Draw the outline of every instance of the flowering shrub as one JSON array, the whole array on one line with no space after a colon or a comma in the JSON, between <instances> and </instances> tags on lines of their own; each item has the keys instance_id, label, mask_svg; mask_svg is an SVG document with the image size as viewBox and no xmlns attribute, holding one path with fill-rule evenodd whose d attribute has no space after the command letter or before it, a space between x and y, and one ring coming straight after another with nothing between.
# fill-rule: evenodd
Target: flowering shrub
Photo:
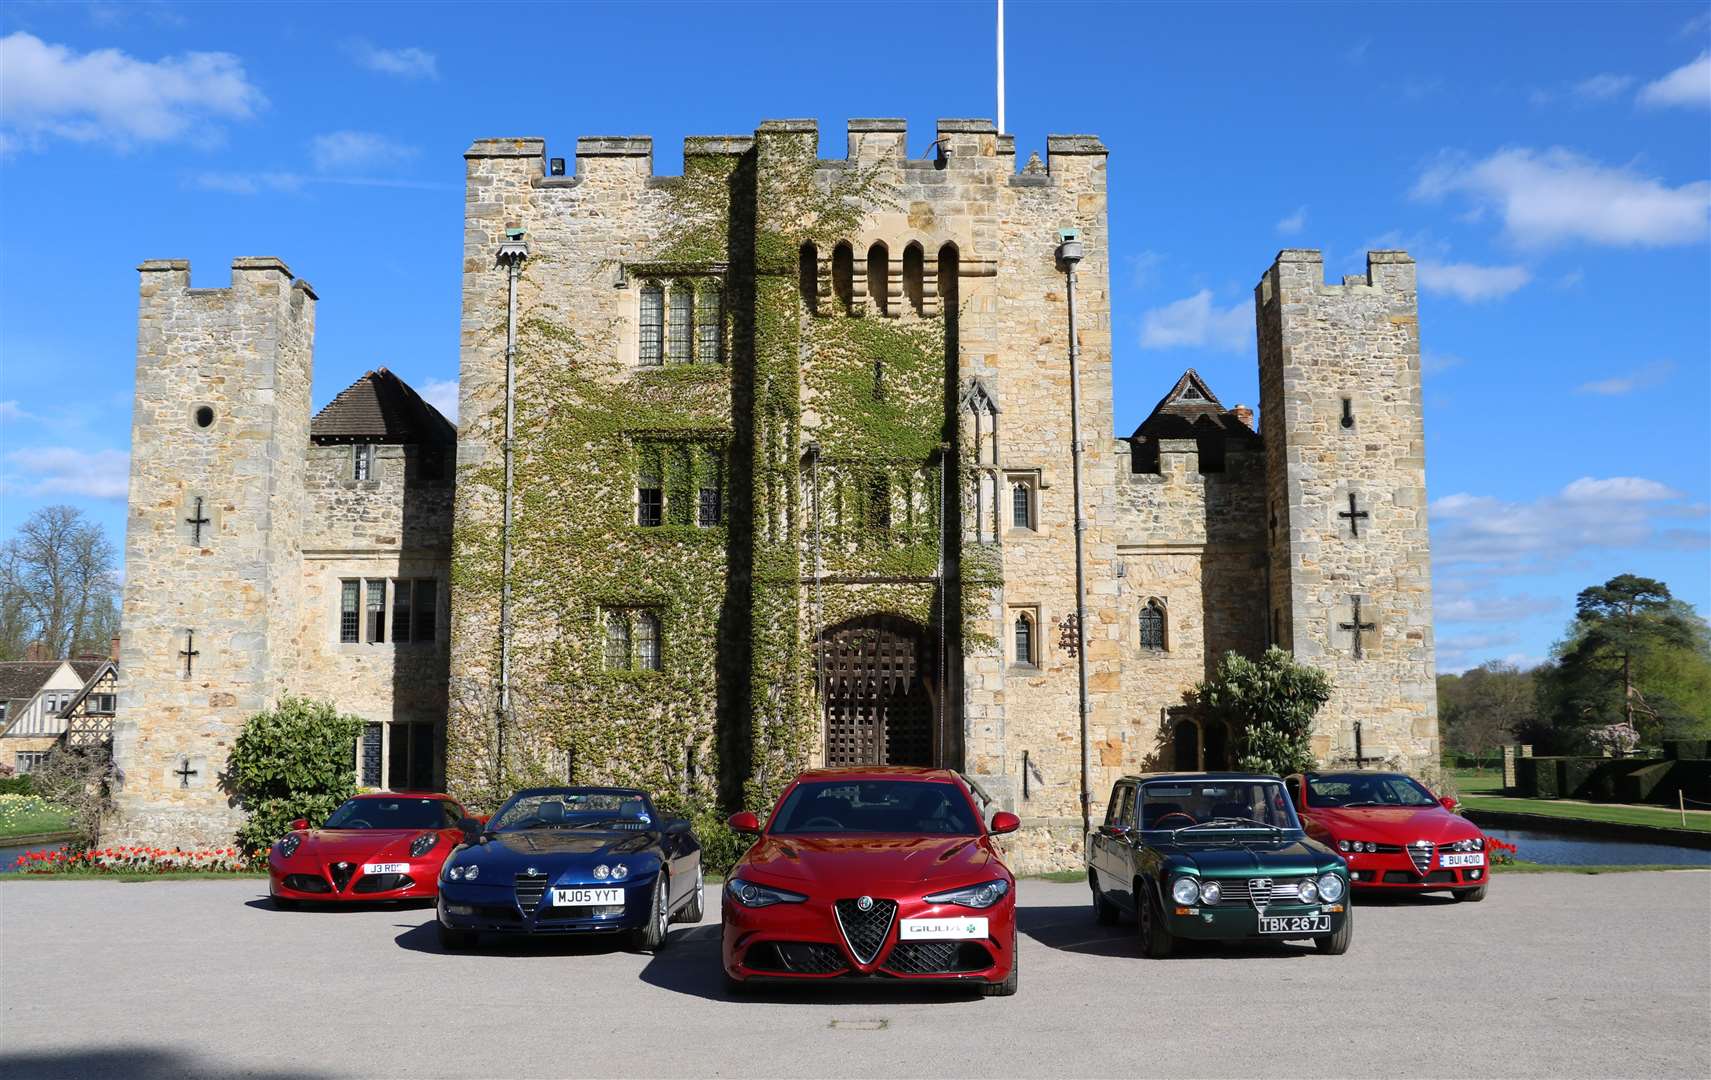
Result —
<instances>
[{"instance_id":1,"label":"flowering shrub","mask_svg":"<svg viewBox=\"0 0 1711 1080\"><path fill-rule=\"evenodd\" d=\"M25 874L50 874L76 872L142 874L188 872L230 873L253 869L236 848L187 850L158 848L143 846L128 846L95 849L73 852L54 850L27 852L18 857L11 869Z\"/></svg>"},{"instance_id":2,"label":"flowering shrub","mask_svg":"<svg viewBox=\"0 0 1711 1080\"><path fill-rule=\"evenodd\" d=\"M1485 839L1489 862L1494 866L1510 864L1515 863L1518 850L1518 846L1487 835Z\"/></svg>"},{"instance_id":3,"label":"flowering shrub","mask_svg":"<svg viewBox=\"0 0 1711 1080\"><path fill-rule=\"evenodd\" d=\"M1601 749L1617 757L1625 756L1637 748L1640 742L1640 734L1632 725L1624 721L1591 729L1588 733L1589 738Z\"/></svg>"}]
</instances>

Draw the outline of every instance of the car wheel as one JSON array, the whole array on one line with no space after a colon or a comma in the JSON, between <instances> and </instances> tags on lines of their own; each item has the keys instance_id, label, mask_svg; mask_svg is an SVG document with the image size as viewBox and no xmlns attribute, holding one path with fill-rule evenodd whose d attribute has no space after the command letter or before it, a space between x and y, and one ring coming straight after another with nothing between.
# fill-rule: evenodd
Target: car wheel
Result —
<instances>
[{"instance_id":1,"label":"car wheel","mask_svg":"<svg viewBox=\"0 0 1711 1080\"><path fill-rule=\"evenodd\" d=\"M1136 895L1143 898L1137 905L1138 924L1142 955L1152 959L1168 958L1174 950L1174 938L1164 923L1157 901L1144 881L1136 881Z\"/></svg>"},{"instance_id":2,"label":"car wheel","mask_svg":"<svg viewBox=\"0 0 1711 1080\"><path fill-rule=\"evenodd\" d=\"M698 866L696 872L695 884L689 899L674 921L689 924L699 924L702 920L704 913L704 871Z\"/></svg>"},{"instance_id":3,"label":"car wheel","mask_svg":"<svg viewBox=\"0 0 1711 1080\"><path fill-rule=\"evenodd\" d=\"M272 905L275 909L284 911L295 910L299 907L298 901L273 895L270 899Z\"/></svg>"},{"instance_id":4,"label":"car wheel","mask_svg":"<svg viewBox=\"0 0 1711 1080\"><path fill-rule=\"evenodd\" d=\"M1091 889L1093 910L1096 922L1100 925L1117 925L1120 919L1120 911L1117 906L1106 898L1099 887L1093 870L1089 870L1089 884Z\"/></svg>"},{"instance_id":5,"label":"car wheel","mask_svg":"<svg viewBox=\"0 0 1711 1080\"><path fill-rule=\"evenodd\" d=\"M1019 938L1013 931L1011 951L1012 958L1010 970L1006 978L999 982L982 984L982 997L999 997L1012 996L1017 992L1019 976Z\"/></svg>"},{"instance_id":6,"label":"car wheel","mask_svg":"<svg viewBox=\"0 0 1711 1080\"><path fill-rule=\"evenodd\" d=\"M1352 939L1353 906L1349 905L1345 912L1345 916L1339 929L1334 934L1314 938L1314 945L1320 951L1329 955L1341 955L1346 952Z\"/></svg>"},{"instance_id":7,"label":"car wheel","mask_svg":"<svg viewBox=\"0 0 1711 1080\"><path fill-rule=\"evenodd\" d=\"M656 877L652 895L651 915L645 927L636 931L634 937L637 950L649 953L656 953L663 949L668 940L669 914L667 907L668 890L666 874L662 869Z\"/></svg>"},{"instance_id":8,"label":"car wheel","mask_svg":"<svg viewBox=\"0 0 1711 1080\"><path fill-rule=\"evenodd\" d=\"M442 923L436 923L439 942L444 949L458 951L469 949L477 944L479 935L477 931L455 929L447 927Z\"/></svg>"},{"instance_id":9,"label":"car wheel","mask_svg":"<svg viewBox=\"0 0 1711 1080\"><path fill-rule=\"evenodd\" d=\"M1488 883L1471 889L1463 889L1453 890L1453 896L1457 901L1466 902L1481 902L1487 897Z\"/></svg>"}]
</instances>

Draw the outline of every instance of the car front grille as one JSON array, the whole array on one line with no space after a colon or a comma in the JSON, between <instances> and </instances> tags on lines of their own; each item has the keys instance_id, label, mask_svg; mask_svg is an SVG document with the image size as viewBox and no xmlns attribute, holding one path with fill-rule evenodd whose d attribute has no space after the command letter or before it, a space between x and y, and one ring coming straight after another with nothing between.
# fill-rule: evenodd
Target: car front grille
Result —
<instances>
[{"instance_id":1,"label":"car front grille","mask_svg":"<svg viewBox=\"0 0 1711 1080\"><path fill-rule=\"evenodd\" d=\"M744 965L754 970L816 975L830 975L845 971L848 965L841 952L832 944L808 942L765 942L751 948L743 959Z\"/></svg>"},{"instance_id":2,"label":"car front grille","mask_svg":"<svg viewBox=\"0 0 1711 1080\"><path fill-rule=\"evenodd\" d=\"M518 906L525 914L534 912L539 905L546 890L548 878L546 874L516 874L514 881L515 894Z\"/></svg>"},{"instance_id":3,"label":"car front grille","mask_svg":"<svg viewBox=\"0 0 1711 1080\"><path fill-rule=\"evenodd\" d=\"M871 908L865 912L860 909L856 900L838 900L835 905L836 914L846 940L857 960L864 964L873 962L886 940L898 906L894 900L873 900Z\"/></svg>"},{"instance_id":4,"label":"car front grille","mask_svg":"<svg viewBox=\"0 0 1711 1080\"><path fill-rule=\"evenodd\" d=\"M285 887L294 891L310 893L328 893L332 891L331 885L321 876L305 874L292 874L286 876L284 880Z\"/></svg>"},{"instance_id":5,"label":"car front grille","mask_svg":"<svg viewBox=\"0 0 1711 1080\"><path fill-rule=\"evenodd\" d=\"M340 862L332 865L329 871L335 891L343 892L356 872L356 865L346 862Z\"/></svg>"},{"instance_id":6,"label":"car front grille","mask_svg":"<svg viewBox=\"0 0 1711 1080\"><path fill-rule=\"evenodd\" d=\"M368 875L358 879L351 892L356 894L390 891L406 888L414 884L413 880L407 874L386 874Z\"/></svg>"},{"instance_id":7,"label":"car front grille","mask_svg":"<svg viewBox=\"0 0 1711 1080\"><path fill-rule=\"evenodd\" d=\"M1220 905L1253 903L1257 906L1267 906L1273 903L1299 903L1298 890L1303 878L1272 879L1271 886L1260 895L1251 887L1251 883L1259 879L1216 879L1220 887Z\"/></svg>"},{"instance_id":8,"label":"car front grille","mask_svg":"<svg viewBox=\"0 0 1711 1080\"><path fill-rule=\"evenodd\" d=\"M914 941L897 943L887 958L886 967L895 972L908 975L943 974L978 971L992 966L992 958L985 948L975 942L933 941Z\"/></svg>"},{"instance_id":9,"label":"car front grille","mask_svg":"<svg viewBox=\"0 0 1711 1080\"><path fill-rule=\"evenodd\" d=\"M1407 846L1408 855L1417 872L1424 875L1430 867L1434 850L1433 845L1428 841L1418 841Z\"/></svg>"}]
</instances>

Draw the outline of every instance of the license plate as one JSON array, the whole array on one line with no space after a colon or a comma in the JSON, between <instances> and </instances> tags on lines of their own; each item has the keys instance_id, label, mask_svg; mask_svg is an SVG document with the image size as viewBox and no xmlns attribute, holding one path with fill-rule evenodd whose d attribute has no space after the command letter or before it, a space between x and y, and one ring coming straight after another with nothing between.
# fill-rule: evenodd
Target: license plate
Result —
<instances>
[{"instance_id":1,"label":"license plate","mask_svg":"<svg viewBox=\"0 0 1711 1080\"><path fill-rule=\"evenodd\" d=\"M909 919L901 920L899 934L900 940L952 940L983 939L988 937L988 919L984 917L967 917L963 918Z\"/></svg>"},{"instance_id":2,"label":"license plate","mask_svg":"<svg viewBox=\"0 0 1711 1080\"><path fill-rule=\"evenodd\" d=\"M1318 934L1330 932L1330 916L1326 914L1273 917L1259 917L1259 931L1264 934Z\"/></svg>"},{"instance_id":3,"label":"license plate","mask_svg":"<svg viewBox=\"0 0 1711 1080\"><path fill-rule=\"evenodd\" d=\"M1484 863L1484 855L1480 853L1471 853L1467 854L1440 854L1439 863L1441 867L1449 868L1466 867L1482 867Z\"/></svg>"},{"instance_id":4,"label":"license plate","mask_svg":"<svg viewBox=\"0 0 1711 1080\"><path fill-rule=\"evenodd\" d=\"M553 906L621 906L625 903L624 890L620 888L553 888L551 892Z\"/></svg>"},{"instance_id":5,"label":"license plate","mask_svg":"<svg viewBox=\"0 0 1711 1080\"><path fill-rule=\"evenodd\" d=\"M362 871L365 875L398 874L408 873L410 864L403 862L393 863L373 863L363 864Z\"/></svg>"}]
</instances>

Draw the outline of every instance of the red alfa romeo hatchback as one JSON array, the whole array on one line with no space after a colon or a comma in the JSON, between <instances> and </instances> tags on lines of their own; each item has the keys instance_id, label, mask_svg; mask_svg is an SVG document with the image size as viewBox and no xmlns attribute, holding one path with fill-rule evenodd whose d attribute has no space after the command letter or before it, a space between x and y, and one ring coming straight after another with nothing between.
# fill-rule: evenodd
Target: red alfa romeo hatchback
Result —
<instances>
[{"instance_id":1,"label":"red alfa romeo hatchback","mask_svg":"<svg viewBox=\"0 0 1711 1080\"><path fill-rule=\"evenodd\" d=\"M723 965L734 992L752 980L804 980L877 977L904 980L958 981L979 985L988 997L1014 994L1017 984L1014 878L999 857L991 836L1016 830L1020 820L1005 811L994 815L989 829L982 821L969 790L953 771L875 767L806 772L785 790L764 830L754 813L742 812L729 819L733 829L761 836L740 859L727 880L722 907Z\"/></svg>"}]
</instances>

